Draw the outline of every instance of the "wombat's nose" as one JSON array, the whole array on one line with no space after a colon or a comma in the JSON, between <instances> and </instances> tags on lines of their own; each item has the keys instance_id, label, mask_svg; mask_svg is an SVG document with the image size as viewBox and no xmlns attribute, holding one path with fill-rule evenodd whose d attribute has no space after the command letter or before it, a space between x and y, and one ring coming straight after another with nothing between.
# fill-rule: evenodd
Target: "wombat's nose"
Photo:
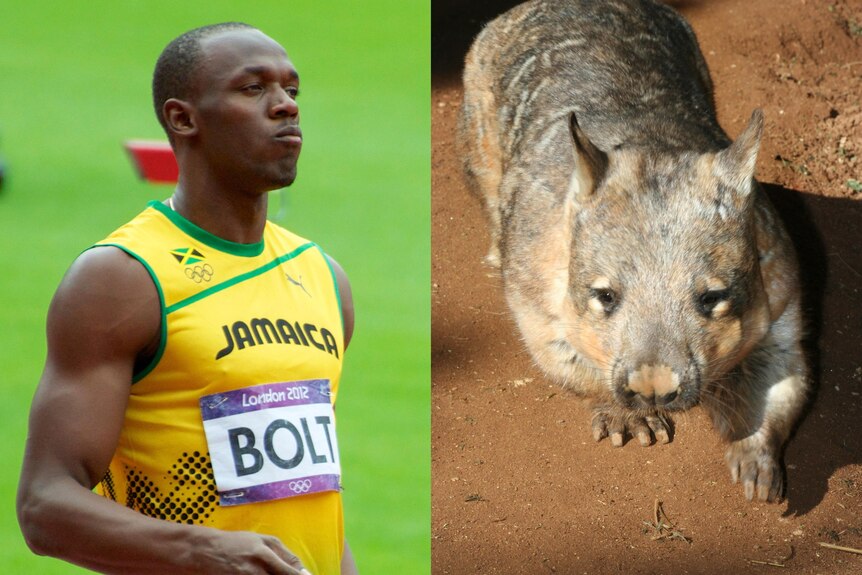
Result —
<instances>
[{"instance_id":1,"label":"wombat's nose","mask_svg":"<svg viewBox=\"0 0 862 575\"><path fill-rule=\"evenodd\" d=\"M669 404L678 397L678 391L674 391L670 393L663 395L655 395L655 405L658 407L663 407Z\"/></svg>"},{"instance_id":2,"label":"wombat's nose","mask_svg":"<svg viewBox=\"0 0 862 575\"><path fill-rule=\"evenodd\" d=\"M667 405L673 401L678 395L679 384L680 380L678 375L669 367L665 365L641 365L629 374L628 381L628 390L639 396L643 403L660 407Z\"/></svg>"},{"instance_id":3,"label":"wombat's nose","mask_svg":"<svg viewBox=\"0 0 862 575\"><path fill-rule=\"evenodd\" d=\"M642 394L629 391L625 395L630 399L637 398L636 405L647 407L656 406L654 407L661 408L666 407L674 401L678 396L678 392L675 391L664 395L656 395L646 396Z\"/></svg>"}]
</instances>

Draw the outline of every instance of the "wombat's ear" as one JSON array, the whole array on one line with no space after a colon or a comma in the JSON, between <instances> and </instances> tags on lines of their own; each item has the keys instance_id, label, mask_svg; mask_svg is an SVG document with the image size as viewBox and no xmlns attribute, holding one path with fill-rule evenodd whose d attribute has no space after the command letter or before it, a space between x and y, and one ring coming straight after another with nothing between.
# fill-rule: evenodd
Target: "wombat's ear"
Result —
<instances>
[{"instance_id":1,"label":"wombat's ear","mask_svg":"<svg viewBox=\"0 0 862 575\"><path fill-rule=\"evenodd\" d=\"M608 163L607 155L596 147L592 143L582 131L577 121L575 114L571 112L569 120L575 159L575 170L571 178L569 193L570 197L577 202L583 201L594 192L599 183L604 177Z\"/></svg>"},{"instance_id":2,"label":"wombat's ear","mask_svg":"<svg viewBox=\"0 0 862 575\"><path fill-rule=\"evenodd\" d=\"M728 185L737 190L744 195L748 195L752 188L752 181L754 177L755 167L763 130L763 112L759 109L755 109L752 114L747 127L731 145L717 154L715 166L716 175Z\"/></svg>"}]
</instances>

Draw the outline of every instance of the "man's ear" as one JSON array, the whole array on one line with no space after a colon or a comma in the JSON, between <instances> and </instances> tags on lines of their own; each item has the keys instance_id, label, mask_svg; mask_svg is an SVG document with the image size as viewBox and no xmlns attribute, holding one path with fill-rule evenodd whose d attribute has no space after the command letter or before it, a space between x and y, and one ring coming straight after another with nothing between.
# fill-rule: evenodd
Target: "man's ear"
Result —
<instances>
[{"instance_id":1,"label":"man's ear","mask_svg":"<svg viewBox=\"0 0 862 575\"><path fill-rule=\"evenodd\" d=\"M187 101L171 98L166 101L163 106L163 115L165 119L168 130L176 137L187 137L195 135L198 130L196 123L192 105Z\"/></svg>"}]
</instances>

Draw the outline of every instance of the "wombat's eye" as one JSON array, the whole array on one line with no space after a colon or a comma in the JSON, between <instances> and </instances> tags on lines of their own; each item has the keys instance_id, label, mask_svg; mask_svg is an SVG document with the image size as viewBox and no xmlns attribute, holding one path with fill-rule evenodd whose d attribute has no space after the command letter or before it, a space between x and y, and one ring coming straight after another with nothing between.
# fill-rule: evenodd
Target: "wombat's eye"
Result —
<instances>
[{"instance_id":1,"label":"wombat's eye","mask_svg":"<svg viewBox=\"0 0 862 575\"><path fill-rule=\"evenodd\" d=\"M705 315L709 315L723 302L727 301L730 292L726 289L722 290L710 290L704 293L699 297L698 302L699 311Z\"/></svg>"},{"instance_id":2,"label":"wombat's eye","mask_svg":"<svg viewBox=\"0 0 862 575\"><path fill-rule=\"evenodd\" d=\"M590 288L590 294L593 301L598 303L604 312L609 313L615 309L619 301L618 294L609 288Z\"/></svg>"}]
</instances>

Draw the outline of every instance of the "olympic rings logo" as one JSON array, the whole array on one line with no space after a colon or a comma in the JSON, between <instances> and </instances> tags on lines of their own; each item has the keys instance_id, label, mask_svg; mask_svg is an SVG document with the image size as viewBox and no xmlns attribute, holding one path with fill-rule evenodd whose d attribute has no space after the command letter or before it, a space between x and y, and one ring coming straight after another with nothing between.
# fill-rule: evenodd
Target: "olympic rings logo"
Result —
<instances>
[{"instance_id":1,"label":"olympic rings logo","mask_svg":"<svg viewBox=\"0 0 862 575\"><path fill-rule=\"evenodd\" d=\"M307 493L310 489L313 482L309 479L303 479L289 482L288 487L295 493Z\"/></svg>"},{"instance_id":2,"label":"olympic rings logo","mask_svg":"<svg viewBox=\"0 0 862 575\"><path fill-rule=\"evenodd\" d=\"M211 265L207 263L208 264L192 266L185 268L185 274L187 278L191 279L197 283L200 283L204 281L209 282L212 278L214 274L214 271Z\"/></svg>"}]
</instances>

